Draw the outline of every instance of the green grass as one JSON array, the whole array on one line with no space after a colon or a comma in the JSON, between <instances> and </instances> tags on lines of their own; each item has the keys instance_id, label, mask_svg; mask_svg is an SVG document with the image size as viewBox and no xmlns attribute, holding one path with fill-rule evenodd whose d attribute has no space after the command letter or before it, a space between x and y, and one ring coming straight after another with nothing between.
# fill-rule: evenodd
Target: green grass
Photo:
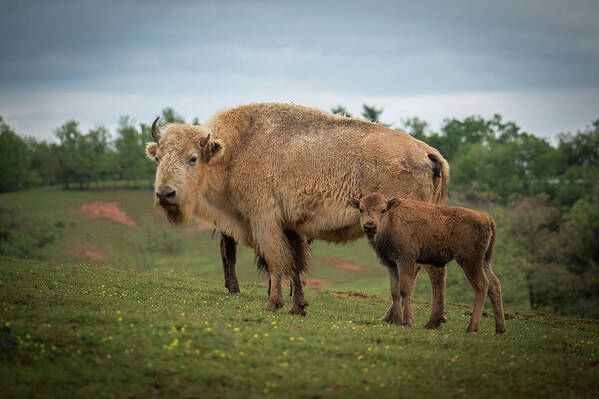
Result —
<instances>
[{"instance_id":1,"label":"green grass","mask_svg":"<svg viewBox=\"0 0 599 399\"><path fill-rule=\"evenodd\" d=\"M197 225L175 229L169 226L160 210L153 207L153 195L151 189L129 190L123 189L83 190L64 191L52 186L38 189L0 195L0 203L16 208L16 212L38 218L53 226L64 226L55 228L56 240L34 252L33 257L56 262L96 262L127 270L132 268L137 271L164 271L173 268L179 272L187 272L190 276L218 281L223 278L219 250L219 236L212 237L211 229L198 231ZM345 245L330 244L316 240L312 246L312 273L307 277L328 281L326 287L333 290L362 293L366 295L389 296L389 284L386 270L382 267L364 238ZM507 311L520 311L529 309L524 273L524 257L515 250L515 246L508 235L502 233L501 212L496 212L499 231L493 259L493 268L503 284L504 300ZM137 227L123 225L109 219L93 218L71 210L76 207L95 202L115 202L136 223ZM453 262L448 267L447 294L448 301L471 304L473 300L472 290L459 266ZM254 253L247 248L239 247L237 271L240 282L266 282L266 276L257 273L253 264ZM431 291L428 278L423 271L415 287L414 298L423 301L429 300ZM92 244L103 257L101 261L84 258L75 249L84 242ZM360 266L361 270L350 270L337 267L326 257L335 257Z\"/></svg>"},{"instance_id":2,"label":"green grass","mask_svg":"<svg viewBox=\"0 0 599 399\"><path fill-rule=\"evenodd\" d=\"M508 334L494 337L493 316L483 318L479 334L466 334L469 306L448 305L448 321L439 331L424 330L429 311L428 303L415 304L416 326L412 328L392 326L378 321L389 304L379 298L362 300L338 297L327 291L306 290L310 304L306 318L286 314L285 308L274 314L261 311L266 299L264 286L253 283L241 283L241 296L227 295L220 280L202 279L185 270L157 269L147 271L90 264L54 263L0 257L0 377L3 397L111 397L132 398L163 397L241 398L250 397L554 397L596 397L599 392L599 322L529 313L515 313L507 322Z\"/></svg>"}]
</instances>

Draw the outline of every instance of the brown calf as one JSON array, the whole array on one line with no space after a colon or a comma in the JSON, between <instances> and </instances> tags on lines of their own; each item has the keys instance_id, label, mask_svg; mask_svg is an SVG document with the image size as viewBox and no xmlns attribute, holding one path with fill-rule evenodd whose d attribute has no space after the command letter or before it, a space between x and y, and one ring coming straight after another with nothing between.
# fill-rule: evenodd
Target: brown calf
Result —
<instances>
[{"instance_id":1,"label":"brown calf","mask_svg":"<svg viewBox=\"0 0 599 399\"><path fill-rule=\"evenodd\" d=\"M461 266L473 288L475 297L471 321L467 331L474 332L478 330L487 292L494 308L496 334L505 333L505 323L500 282L491 269L490 260L495 241L496 227L492 218L487 214L459 207L436 205L419 201L392 199L388 201L382 194L372 193L359 200L352 198L348 199L348 205L360 210L361 216L360 222L364 232L379 258L389 270L393 303L386 317L396 324L413 326L413 314L410 300L413 287L413 277L417 263L431 264L441 267L453 259ZM401 313L400 298L403 305L403 319Z\"/></svg>"}]
</instances>

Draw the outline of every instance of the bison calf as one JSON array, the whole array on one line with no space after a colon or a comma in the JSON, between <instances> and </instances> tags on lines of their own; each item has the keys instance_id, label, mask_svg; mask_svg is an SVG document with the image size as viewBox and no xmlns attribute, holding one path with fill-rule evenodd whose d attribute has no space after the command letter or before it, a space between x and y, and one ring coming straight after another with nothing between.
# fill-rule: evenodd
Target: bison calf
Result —
<instances>
[{"instance_id":1,"label":"bison calf","mask_svg":"<svg viewBox=\"0 0 599 399\"><path fill-rule=\"evenodd\" d=\"M430 204L418 201L393 199L387 201L382 194L372 193L359 200L350 197L347 204L360 211L362 229L379 258L388 269L391 277L391 291L393 303L385 319L400 324L411 326L414 322L410 300L413 287L413 278L416 268L415 263L431 264L442 267L454 258L462 268L474 290L474 308L467 332L474 332L478 329L487 291L494 309L496 333L501 334L505 332L505 323L500 282L491 269L490 260L495 241L496 227L492 218L487 214L463 208ZM401 314L401 303L403 303L403 318Z\"/></svg>"}]
</instances>

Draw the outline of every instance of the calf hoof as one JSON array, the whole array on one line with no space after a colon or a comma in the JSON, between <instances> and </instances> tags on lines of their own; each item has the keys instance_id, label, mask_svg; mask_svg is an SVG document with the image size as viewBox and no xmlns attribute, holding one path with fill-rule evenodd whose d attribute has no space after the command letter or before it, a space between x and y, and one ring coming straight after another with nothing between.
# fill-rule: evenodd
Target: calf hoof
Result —
<instances>
[{"instance_id":1,"label":"calf hoof","mask_svg":"<svg viewBox=\"0 0 599 399\"><path fill-rule=\"evenodd\" d=\"M440 319L430 319L424 327L427 329L438 329L443 321Z\"/></svg>"},{"instance_id":2,"label":"calf hoof","mask_svg":"<svg viewBox=\"0 0 599 399\"><path fill-rule=\"evenodd\" d=\"M496 329L495 334L496 335L503 335L506 331L506 329L504 328L502 329Z\"/></svg>"},{"instance_id":3,"label":"calf hoof","mask_svg":"<svg viewBox=\"0 0 599 399\"><path fill-rule=\"evenodd\" d=\"M469 327L468 327L466 331L468 333L475 333L479 330L477 328Z\"/></svg>"},{"instance_id":4,"label":"calf hoof","mask_svg":"<svg viewBox=\"0 0 599 399\"><path fill-rule=\"evenodd\" d=\"M265 308L263 309L266 311L274 312L283 306L283 304L282 302L274 301L269 301Z\"/></svg>"}]
</instances>

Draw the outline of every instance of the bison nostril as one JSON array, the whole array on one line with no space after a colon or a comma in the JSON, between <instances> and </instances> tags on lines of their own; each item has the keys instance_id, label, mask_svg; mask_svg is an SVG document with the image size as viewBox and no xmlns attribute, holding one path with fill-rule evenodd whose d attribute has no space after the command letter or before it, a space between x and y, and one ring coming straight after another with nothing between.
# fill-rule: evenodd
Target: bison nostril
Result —
<instances>
[{"instance_id":1,"label":"bison nostril","mask_svg":"<svg viewBox=\"0 0 599 399\"><path fill-rule=\"evenodd\" d=\"M173 188L166 186L160 186L156 191L156 196L162 205L171 205L176 203L177 201L177 192Z\"/></svg>"}]
</instances>

